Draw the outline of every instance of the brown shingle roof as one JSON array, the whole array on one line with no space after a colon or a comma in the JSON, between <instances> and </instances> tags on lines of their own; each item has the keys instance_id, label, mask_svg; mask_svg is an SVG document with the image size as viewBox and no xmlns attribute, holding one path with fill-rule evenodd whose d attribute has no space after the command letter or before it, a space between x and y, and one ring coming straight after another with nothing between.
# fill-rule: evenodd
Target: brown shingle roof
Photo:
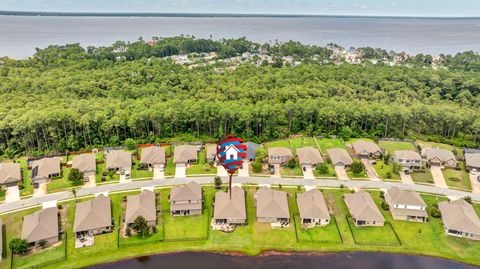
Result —
<instances>
[{"instance_id":1,"label":"brown shingle roof","mask_svg":"<svg viewBox=\"0 0 480 269\"><path fill-rule=\"evenodd\" d=\"M357 220L372 221L386 221L371 197L367 192L361 190L357 192L352 194L346 194L344 199L347 206L353 218Z\"/></svg>"},{"instance_id":2,"label":"brown shingle roof","mask_svg":"<svg viewBox=\"0 0 480 269\"><path fill-rule=\"evenodd\" d=\"M214 215L214 219L246 219L245 191L240 187L236 186L232 188L232 194L230 200L230 194L227 192L220 191L216 193L215 198Z\"/></svg>"},{"instance_id":3,"label":"brown shingle roof","mask_svg":"<svg viewBox=\"0 0 480 269\"><path fill-rule=\"evenodd\" d=\"M320 163L323 163L324 161L318 149L311 147L304 147L302 148L298 148L296 151L300 164L312 165L316 165Z\"/></svg>"},{"instance_id":4,"label":"brown shingle roof","mask_svg":"<svg viewBox=\"0 0 480 269\"><path fill-rule=\"evenodd\" d=\"M437 158L441 161L444 162L448 162L446 161L452 160L456 161L455 157L451 151L443 149L437 148L426 148L422 149L422 156L424 156L427 161Z\"/></svg>"},{"instance_id":5,"label":"brown shingle roof","mask_svg":"<svg viewBox=\"0 0 480 269\"><path fill-rule=\"evenodd\" d=\"M111 226L111 200L107 197L102 194L91 200L79 203L76 204L74 226L73 230L76 232L86 231Z\"/></svg>"},{"instance_id":6,"label":"brown shingle roof","mask_svg":"<svg viewBox=\"0 0 480 269\"><path fill-rule=\"evenodd\" d=\"M215 159L216 155L216 146L214 145L208 145L206 148L206 158L209 159Z\"/></svg>"},{"instance_id":7,"label":"brown shingle roof","mask_svg":"<svg viewBox=\"0 0 480 269\"><path fill-rule=\"evenodd\" d=\"M32 176L33 178L40 177L47 177L50 175L55 174L59 174L61 173L60 160L58 157L53 157L51 158L44 158L37 160L35 160L32 164Z\"/></svg>"},{"instance_id":8,"label":"brown shingle roof","mask_svg":"<svg viewBox=\"0 0 480 269\"><path fill-rule=\"evenodd\" d=\"M165 164L165 150L162 148L157 146L153 146L151 147L147 147L142 149L141 152L141 157L140 162L143 164L151 164L149 165L158 164Z\"/></svg>"},{"instance_id":9,"label":"brown shingle roof","mask_svg":"<svg viewBox=\"0 0 480 269\"><path fill-rule=\"evenodd\" d=\"M406 191L402 190L397 187L392 187L386 191L386 193L394 204L408 205L421 206L426 206L426 204L418 193L411 191Z\"/></svg>"},{"instance_id":10,"label":"brown shingle roof","mask_svg":"<svg viewBox=\"0 0 480 269\"><path fill-rule=\"evenodd\" d=\"M376 143L368 141L364 141L358 140L360 141L356 141L351 144L353 149L354 149L357 154L364 154L368 153L369 154L382 153L382 151L381 149Z\"/></svg>"},{"instance_id":11,"label":"brown shingle roof","mask_svg":"<svg viewBox=\"0 0 480 269\"><path fill-rule=\"evenodd\" d=\"M472 167L480 167L480 153L465 153L465 157L466 165Z\"/></svg>"},{"instance_id":12,"label":"brown shingle roof","mask_svg":"<svg viewBox=\"0 0 480 269\"><path fill-rule=\"evenodd\" d=\"M106 161L106 168L109 169L122 168L127 167L131 167L132 159L131 154L132 153L121 150L117 150L107 154Z\"/></svg>"},{"instance_id":13,"label":"brown shingle roof","mask_svg":"<svg viewBox=\"0 0 480 269\"><path fill-rule=\"evenodd\" d=\"M286 192L274 190L270 189L266 187L263 187L257 190L257 217L262 218L290 218L288 204L287 196Z\"/></svg>"},{"instance_id":14,"label":"brown shingle roof","mask_svg":"<svg viewBox=\"0 0 480 269\"><path fill-rule=\"evenodd\" d=\"M297 195L297 202L299 210L300 216L301 218L312 219L330 219L330 217L328 209L323 196L321 192L316 189L311 190Z\"/></svg>"},{"instance_id":15,"label":"brown shingle roof","mask_svg":"<svg viewBox=\"0 0 480 269\"><path fill-rule=\"evenodd\" d=\"M274 164L282 163L284 160L292 157L292 153L290 148L282 147L270 147L272 148L268 148L268 153L269 163Z\"/></svg>"},{"instance_id":16,"label":"brown shingle roof","mask_svg":"<svg viewBox=\"0 0 480 269\"><path fill-rule=\"evenodd\" d=\"M186 163L187 161L197 159L197 149L195 146L189 145L180 145L175 147L174 152L174 163Z\"/></svg>"},{"instance_id":17,"label":"brown shingle roof","mask_svg":"<svg viewBox=\"0 0 480 269\"><path fill-rule=\"evenodd\" d=\"M184 186L175 186L172 190L170 196L170 201L174 202L175 201L201 200L202 198L202 193L201 186L197 183L193 181L191 181L191 182Z\"/></svg>"},{"instance_id":18,"label":"brown shingle roof","mask_svg":"<svg viewBox=\"0 0 480 269\"><path fill-rule=\"evenodd\" d=\"M83 154L76 156L73 157L72 162L72 167L77 169L81 171L82 172L96 171L96 159L95 154L88 153L90 154Z\"/></svg>"},{"instance_id":19,"label":"brown shingle roof","mask_svg":"<svg viewBox=\"0 0 480 269\"><path fill-rule=\"evenodd\" d=\"M333 149L328 149L327 152L332 164L335 165L351 165L353 162L353 160L345 149L337 148L331 148Z\"/></svg>"},{"instance_id":20,"label":"brown shingle roof","mask_svg":"<svg viewBox=\"0 0 480 269\"><path fill-rule=\"evenodd\" d=\"M397 150L399 151L394 151L394 158L397 160L403 159L410 160L417 160L421 161L422 159L419 153L415 151L409 150Z\"/></svg>"},{"instance_id":21,"label":"brown shingle roof","mask_svg":"<svg viewBox=\"0 0 480 269\"><path fill-rule=\"evenodd\" d=\"M439 208L441 212L443 224L450 229L480 235L480 222L479 218L475 212L473 206L462 199L450 202L445 201L439 202Z\"/></svg>"},{"instance_id":22,"label":"brown shingle roof","mask_svg":"<svg viewBox=\"0 0 480 269\"><path fill-rule=\"evenodd\" d=\"M146 221L156 221L156 214L155 193L149 190L144 190L141 194L135 195L127 196L127 201L125 221L128 224L133 223L138 216L144 217Z\"/></svg>"},{"instance_id":23,"label":"brown shingle roof","mask_svg":"<svg viewBox=\"0 0 480 269\"><path fill-rule=\"evenodd\" d=\"M49 208L38 211L30 215L25 216L23 219L23 223L21 237L26 240L30 243L55 237L59 235L58 210L55 206L54 208Z\"/></svg>"},{"instance_id":24,"label":"brown shingle roof","mask_svg":"<svg viewBox=\"0 0 480 269\"><path fill-rule=\"evenodd\" d=\"M0 163L0 184L4 184L17 182L21 180L21 173L20 164L18 163Z\"/></svg>"}]
</instances>

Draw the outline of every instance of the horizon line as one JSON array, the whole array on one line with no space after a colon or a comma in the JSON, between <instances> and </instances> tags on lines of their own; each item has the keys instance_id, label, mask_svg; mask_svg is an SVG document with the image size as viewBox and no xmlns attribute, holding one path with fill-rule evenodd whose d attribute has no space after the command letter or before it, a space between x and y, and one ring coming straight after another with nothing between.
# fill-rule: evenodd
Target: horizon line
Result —
<instances>
[{"instance_id":1,"label":"horizon line","mask_svg":"<svg viewBox=\"0 0 480 269\"><path fill-rule=\"evenodd\" d=\"M480 19L480 16L433 16L387 15L370 15L348 14L297 14L275 13L208 13L200 12L196 13L182 12L81 12L59 11L26 11L4 10L0 10L0 16L43 16L76 17L268 17L279 18L283 17L288 18L314 17L337 18L387 18L410 19Z\"/></svg>"}]
</instances>

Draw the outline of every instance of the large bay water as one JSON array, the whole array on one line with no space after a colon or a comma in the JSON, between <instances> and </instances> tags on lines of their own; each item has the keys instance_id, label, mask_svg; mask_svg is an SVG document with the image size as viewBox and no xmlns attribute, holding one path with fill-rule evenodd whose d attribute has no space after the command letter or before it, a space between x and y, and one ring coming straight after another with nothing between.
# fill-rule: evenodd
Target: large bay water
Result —
<instances>
[{"instance_id":1,"label":"large bay water","mask_svg":"<svg viewBox=\"0 0 480 269\"><path fill-rule=\"evenodd\" d=\"M189 253L187 252L152 256L139 260L133 259L110 264L99 265L91 268L96 269L155 269L159 268L166 269L204 268L213 269L293 269L297 268L306 269L350 269L354 268L365 269L474 269L479 267L463 264L447 260L429 257L397 254L377 253L352 252L310 255L295 254L287 255L272 255L252 257L248 256L234 256L210 253Z\"/></svg>"},{"instance_id":2,"label":"large bay water","mask_svg":"<svg viewBox=\"0 0 480 269\"><path fill-rule=\"evenodd\" d=\"M390 50L434 54L447 53L451 54L468 50L480 51L480 19L433 19L387 18L331 17L66 17L44 16L0 16L0 56L7 56L15 58L24 58L32 55L37 47L42 48L52 44L79 43L84 46L109 45L118 40L132 41L141 36L148 40L153 36L173 36L185 34L201 37L218 39L244 36L251 40L259 42L269 42L293 40L308 44L325 45L331 42L339 44L347 48L365 46L380 47Z\"/></svg>"}]
</instances>

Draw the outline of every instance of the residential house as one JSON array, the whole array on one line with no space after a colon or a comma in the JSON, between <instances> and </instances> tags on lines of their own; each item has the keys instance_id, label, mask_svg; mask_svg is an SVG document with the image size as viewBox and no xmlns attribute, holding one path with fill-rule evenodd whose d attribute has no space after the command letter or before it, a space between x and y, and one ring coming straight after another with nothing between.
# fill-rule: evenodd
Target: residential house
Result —
<instances>
[{"instance_id":1,"label":"residential house","mask_svg":"<svg viewBox=\"0 0 480 269\"><path fill-rule=\"evenodd\" d=\"M480 171L480 152L474 152L470 153L465 153L465 159L466 167L469 171L473 169L475 169L478 171Z\"/></svg>"},{"instance_id":2,"label":"residential house","mask_svg":"<svg viewBox=\"0 0 480 269\"><path fill-rule=\"evenodd\" d=\"M244 144L247 148L247 155L246 159L251 162L253 162L256 158L256 149L260 147L260 145L252 142L245 142Z\"/></svg>"},{"instance_id":3,"label":"residential house","mask_svg":"<svg viewBox=\"0 0 480 269\"><path fill-rule=\"evenodd\" d=\"M130 175L132 163L132 157L130 152L128 152L121 150L117 150L109 153L107 153L106 160L106 168L107 170L120 172L121 174L125 173L126 175Z\"/></svg>"},{"instance_id":4,"label":"residential house","mask_svg":"<svg viewBox=\"0 0 480 269\"><path fill-rule=\"evenodd\" d=\"M149 226L155 226L157 221L156 198L154 192L149 190L145 190L137 195L133 195L127 196L127 201L125 219L125 223L128 225L132 225L137 217L142 216L147 222Z\"/></svg>"},{"instance_id":5,"label":"residential house","mask_svg":"<svg viewBox=\"0 0 480 269\"><path fill-rule=\"evenodd\" d=\"M290 219L290 215L288 203L287 193L282 191L274 190L266 187L262 187L256 191L256 204L257 222L267 222L271 223L275 227L285 227L289 225Z\"/></svg>"},{"instance_id":6,"label":"residential house","mask_svg":"<svg viewBox=\"0 0 480 269\"><path fill-rule=\"evenodd\" d=\"M480 240L480 220L475 211L472 205L468 203L462 199L451 201L452 202L443 201L438 204L441 215L444 228L447 235L462 237L474 240Z\"/></svg>"},{"instance_id":7,"label":"residential house","mask_svg":"<svg viewBox=\"0 0 480 269\"><path fill-rule=\"evenodd\" d=\"M6 187L15 186L22 180L21 169L20 164L18 163L0 163L0 183L1 185Z\"/></svg>"},{"instance_id":8,"label":"residential house","mask_svg":"<svg viewBox=\"0 0 480 269\"><path fill-rule=\"evenodd\" d=\"M217 150L216 145L208 145L206 148L206 160L208 163L212 163L215 162L217 153Z\"/></svg>"},{"instance_id":9,"label":"residential house","mask_svg":"<svg viewBox=\"0 0 480 269\"><path fill-rule=\"evenodd\" d=\"M82 202L76 204L75 216L73 230L77 237L80 237L85 235L92 236L104 233L113 231L113 221L111 211L111 200L107 197L101 194L94 198L94 199Z\"/></svg>"},{"instance_id":10,"label":"residential house","mask_svg":"<svg viewBox=\"0 0 480 269\"><path fill-rule=\"evenodd\" d=\"M409 150L397 150L399 151L394 151L393 157L392 157L394 162L399 164L402 165L404 171L411 171L420 170L422 167L422 159L419 153L415 151Z\"/></svg>"},{"instance_id":11,"label":"residential house","mask_svg":"<svg viewBox=\"0 0 480 269\"><path fill-rule=\"evenodd\" d=\"M195 163L198 161L197 152L197 147L192 145L180 145L175 147L174 152L174 164L179 165L186 165L190 163Z\"/></svg>"},{"instance_id":12,"label":"residential house","mask_svg":"<svg viewBox=\"0 0 480 269\"><path fill-rule=\"evenodd\" d=\"M237 225L245 225L247 221L245 198L245 191L241 187L235 186L231 188L231 195L227 192L220 191L215 194L214 210L212 222L212 229L219 230L224 230L228 231L232 229Z\"/></svg>"},{"instance_id":13,"label":"residential house","mask_svg":"<svg viewBox=\"0 0 480 269\"><path fill-rule=\"evenodd\" d=\"M31 176L33 183L45 183L51 179L61 176L61 172L60 159L57 157L53 157L49 158L44 158L37 160L33 161L32 166L32 171Z\"/></svg>"},{"instance_id":14,"label":"residential house","mask_svg":"<svg viewBox=\"0 0 480 269\"><path fill-rule=\"evenodd\" d=\"M324 199L323 195L318 189L313 189L306 192L297 195L297 202L299 210L302 225L305 227L322 226L328 225L331 219L328 208Z\"/></svg>"},{"instance_id":15,"label":"residential house","mask_svg":"<svg viewBox=\"0 0 480 269\"><path fill-rule=\"evenodd\" d=\"M369 158L378 159L382 154L383 156L383 151L376 143L368 141L363 141L359 140L352 143L351 146L352 153L354 157L366 159Z\"/></svg>"},{"instance_id":16,"label":"residential house","mask_svg":"<svg viewBox=\"0 0 480 269\"><path fill-rule=\"evenodd\" d=\"M437 148L426 148L422 149L422 155L425 159L426 162L428 166L443 166L453 168L457 167L457 161L454 155L451 151L443 149Z\"/></svg>"},{"instance_id":17,"label":"residential house","mask_svg":"<svg viewBox=\"0 0 480 269\"><path fill-rule=\"evenodd\" d=\"M357 227L362 226L384 226L385 220L382 214L376 205L369 193L362 190L358 191L358 192L350 194L345 194L344 200L348 208L352 218L354 222Z\"/></svg>"},{"instance_id":18,"label":"residential house","mask_svg":"<svg viewBox=\"0 0 480 269\"><path fill-rule=\"evenodd\" d=\"M426 204L418 193L410 191L406 191L402 190L397 187L392 187L385 192L385 200L388 205L394 219L398 220L402 220L422 222L426 222L428 218L428 215L426 211Z\"/></svg>"},{"instance_id":19,"label":"residential house","mask_svg":"<svg viewBox=\"0 0 480 269\"><path fill-rule=\"evenodd\" d=\"M165 150L161 147L155 146L150 147L142 148L140 162L143 167L153 168L157 168L163 171L166 163Z\"/></svg>"},{"instance_id":20,"label":"residential house","mask_svg":"<svg viewBox=\"0 0 480 269\"><path fill-rule=\"evenodd\" d=\"M301 148L298 148L296 151L297 157L298 155L299 162L304 172L308 169L309 169L313 168L319 164L323 163L324 161L318 149L317 149L313 147L305 147Z\"/></svg>"},{"instance_id":21,"label":"residential house","mask_svg":"<svg viewBox=\"0 0 480 269\"><path fill-rule=\"evenodd\" d=\"M72 162L72 168L78 169L81 173L82 171L84 175L86 177L96 176L96 155L92 153L87 153L89 154L83 154L76 156L73 157Z\"/></svg>"},{"instance_id":22,"label":"residential house","mask_svg":"<svg viewBox=\"0 0 480 269\"><path fill-rule=\"evenodd\" d=\"M275 164L284 165L288 163L288 162L292 157L292 153L290 149L285 147L270 147L272 148L268 148L268 156L269 164L273 165Z\"/></svg>"},{"instance_id":23,"label":"residential house","mask_svg":"<svg viewBox=\"0 0 480 269\"><path fill-rule=\"evenodd\" d=\"M332 165L335 166L349 167L353 162L353 160L345 149L337 148L332 148L327 150L327 153L330 159Z\"/></svg>"},{"instance_id":24,"label":"residential house","mask_svg":"<svg viewBox=\"0 0 480 269\"><path fill-rule=\"evenodd\" d=\"M48 245L54 244L59 241L59 227L58 210L56 207L52 207L41 210L29 215L24 216L22 230L21 234L21 238L24 239L29 243L30 247L38 246L44 242Z\"/></svg>"},{"instance_id":25,"label":"residential house","mask_svg":"<svg viewBox=\"0 0 480 269\"><path fill-rule=\"evenodd\" d=\"M202 187L197 183L192 181L184 186L175 186L172 190L170 196L170 212L172 216L180 216L197 215L202 214Z\"/></svg>"}]
</instances>

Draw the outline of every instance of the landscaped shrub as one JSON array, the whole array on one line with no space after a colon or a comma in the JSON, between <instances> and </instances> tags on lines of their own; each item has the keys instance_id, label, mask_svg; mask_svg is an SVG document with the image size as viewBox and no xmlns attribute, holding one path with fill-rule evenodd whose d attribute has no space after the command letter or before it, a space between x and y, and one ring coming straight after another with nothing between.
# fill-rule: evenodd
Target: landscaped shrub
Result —
<instances>
[{"instance_id":1,"label":"landscaped shrub","mask_svg":"<svg viewBox=\"0 0 480 269\"><path fill-rule=\"evenodd\" d=\"M382 209L386 211L389 210L389 205L384 201L382 201L381 204Z\"/></svg>"},{"instance_id":2,"label":"landscaped shrub","mask_svg":"<svg viewBox=\"0 0 480 269\"><path fill-rule=\"evenodd\" d=\"M441 213L439 209L436 207L432 207L431 212L431 216L435 218L439 218L441 217Z\"/></svg>"},{"instance_id":3,"label":"landscaped shrub","mask_svg":"<svg viewBox=\"0 0 480 269\"><path fill-rule=\"evenodd\" d=\"M470 196L466 196L465 198L464 196L464 200L469 203L471 204L472 202L472 198Z\"/></svg>"},{"instance_id":4,"label":"landscaped shrub","mask_svg":"<svg viewBox=\"0 0 480 269\"><path fill-rule=\"evenodd\" d=\"M222 180L219 176L215 176L214 181L215 189L220 189L222 184Z\"/></svg>"},{"instance_id":5,"label":"landscaped shrub","mask_svg":"<svg viewBox=\"0 0 480 269\"><path fill-rule=\"evenodd\" d=\"M18 238L13 238L9 243L9 247L12 252L16 254L23 254L27 252L29 244L28 243L26 240Z\"/></svg>"},{"instance_id":6,"label":"landscaped shrub","mask_svg":"<svg viewBox=\"0 0 480 269\"><path fill-rule=\"evenodd\" d=\"M365 168L363 163L362 162L358 160L354 160L353 163L352 163L350 168L353 173L358 174L363 172Z\"/></svg>"},{"instance_id":7,"label":"landscaped shrub","mask_svg":"<svg viewBox=\"0 0 480 269\"><path fill-rule=\"evenodd\" d=\"M260 162L254 161L256 162L252 163L252 168L253 172L258 173L260 173L262 170L262 163Z\"/></svg>"},{"instance_id":8,"label":"landscaped shrub","mask_svg":"<svg viewBox=\"0 0 480 269\"><path fill-rule=\"evenodd\" d=\"M295 158L294 160L293 158L289 160L287 164L287 168L288 167L292 169L296 167L296 165Z\"/></svg>"},{"instance_id":9,"label":"landscaped shrub","mask_svg":"<svg viewBox=\"0 0 480 269\"><path fill-rule=\"evenodd\" d=\"M326 163L322 163L324 164L317 165L316 168L317 172L321 174L327 174L329 169L328 168L328 164Z\"/></svg>"},{"instance_id":10,"label":"landscaped shrub","mask_svg":"<svg viewBox=\"0 0 480 269\"><path fill-rule=\"evenodd\" d=\"M391 179L392 177L392 176L391 172L387 172L386 174L386 178Z\"/></svg>"}]
</instances>

